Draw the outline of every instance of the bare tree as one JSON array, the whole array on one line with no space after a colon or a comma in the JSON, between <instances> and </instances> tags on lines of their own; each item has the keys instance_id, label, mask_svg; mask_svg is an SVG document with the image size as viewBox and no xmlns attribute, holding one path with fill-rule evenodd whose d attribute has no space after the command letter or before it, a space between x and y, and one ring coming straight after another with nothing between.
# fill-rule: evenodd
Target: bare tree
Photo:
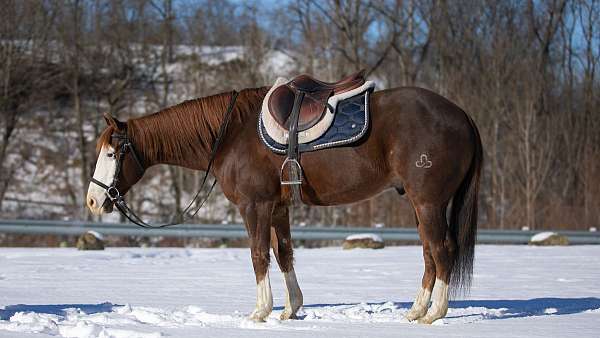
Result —
<instances>
[{"instance_id":1,"label":"bare tree","mask_svg":"<svg viewBox=\"0 0 600 338\"><path fill-rule=\"evenodd\" d=\"M3 5L0 14L0 65L1 90L0 95L0 194L0 211L6 193L19 164L13 160L9 160L9 149L11 141L17 130L20 121L24 114L41 101L47 100L52 94L47 93L51 82L57 76L56 71L47 60L48 39L47 32L48 28L53 22L53 12L44 7L42 3L30 2L9 1ZM27 25L20 25L19 22L27 22Z\"/></svg>"}]
</instances>

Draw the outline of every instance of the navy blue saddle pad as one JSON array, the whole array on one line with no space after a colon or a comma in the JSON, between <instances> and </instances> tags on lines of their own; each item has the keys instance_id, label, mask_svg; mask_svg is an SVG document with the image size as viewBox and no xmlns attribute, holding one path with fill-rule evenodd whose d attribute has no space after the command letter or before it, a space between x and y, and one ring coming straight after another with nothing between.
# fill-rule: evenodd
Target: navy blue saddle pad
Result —
<instances>
[{"instance_id":1,"label":"navy blue saddle pad","mask_svg":"<svg viewBox=\"0 0 600 338\"><path fill-rule=\"evenodd\" d=\"M324 149L338 146L347 145L357 141L366 134L369 126L369 110L368 103L371 90L368 90L360 94L343 100L338 103L333 123L325 133L320 137L312 142L299 145L299 152L306 152ZM273 140L268 134L259 115L258 122L258 132L261 139L264 144L275 153L283 154L287 154L287 145L281 144Z\"/></svg>"}]
</instances>

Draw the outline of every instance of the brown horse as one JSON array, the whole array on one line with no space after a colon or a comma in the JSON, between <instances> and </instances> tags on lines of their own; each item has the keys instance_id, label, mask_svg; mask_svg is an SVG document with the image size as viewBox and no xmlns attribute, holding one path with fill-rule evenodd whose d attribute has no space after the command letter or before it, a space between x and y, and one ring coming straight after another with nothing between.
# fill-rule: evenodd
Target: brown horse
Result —
<instances>
[{"instance_id":1,"label":"brown horse","mask_svg":"<svg viewBox=\"0 0 600 338\"><path fill-rule=\"evenodd\" d=\"M482 153L481 141L475 124L463 110L448 100L430 91L418 88L398 88L374 92L370 97L371 127L367 135L356 144L302 154L304 179L301 189L303 202L309 205L329 206L356 202L370 198L387 189L394 189L407 196L414 208L423 251L425 267L421 288L407 316L409 320L430 323L445 316L448 306L448 285L457 288L468 288L471 280L477 221L477 205ZM269 88L244 89L239 93L226 131L210 171L219 182L225 196L240 209L251 243L251 255L257 283L257 305L250 318L263 322L272 310L272 297L268 270L271 245L285 279L287 299L281 319L294 318L303 301L293 268L293 253L288 210L291 193L280 184L279 171L285 156L274 154L259 139L256 128L263 99ZM123 194L141 178L146 168L159 164L174 165L197 170L207 170L212 147L234 93L223 94L187 101L154 114L121 122L106 115L108 126L99 139L97 150L99 157L94 175L95 179L107 185L117 176L117 188ZM111 201L106 198L106 189L91 183L87 200L88 207L95 214L112 211ZM117 172L116 160L119 156L119 139L111 138L112 134L125 135L132 144L139 159L130 152L122 154L122 169ZM447 206L453 200L448 220Z\"/></svg>"}]
</instances>

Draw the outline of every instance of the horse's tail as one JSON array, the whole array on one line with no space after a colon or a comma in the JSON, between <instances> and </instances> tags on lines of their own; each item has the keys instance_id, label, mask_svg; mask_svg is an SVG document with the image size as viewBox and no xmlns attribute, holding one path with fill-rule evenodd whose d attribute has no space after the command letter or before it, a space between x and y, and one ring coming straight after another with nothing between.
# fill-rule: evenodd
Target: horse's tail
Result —
<instances>
[{"instance_id":1,"label":"horse's tail","mask_svg":"<svg viewBox=\"0 0 600 338\"><path fill-rule=\"evenodd\" d=\"M471 284L477 228L478 206L478 197L481 168L483 163L483 151L479 132L473 120L467 115L472 131L475 147L469 170L458 189L453 198L449 226L450 231L457 243L457 247L455 259L451 273L450 283L453 294L468 293Z\"/></svg>"}]
</instances>

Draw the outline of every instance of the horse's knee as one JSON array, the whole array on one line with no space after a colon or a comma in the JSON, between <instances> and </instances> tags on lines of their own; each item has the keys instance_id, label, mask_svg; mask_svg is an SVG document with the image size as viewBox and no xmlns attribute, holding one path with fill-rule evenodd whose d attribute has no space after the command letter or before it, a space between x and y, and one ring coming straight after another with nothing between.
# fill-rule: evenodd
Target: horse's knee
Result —
<instances>
[{"instance_id":1,"label":"horse's knee","mask_svg":"<svg viewBox=\"0 0 600 338\"><path fill-rule=\"evenodd\" d=\"M291 270L293 266L293 250L290 243L284 243L280 242L279 247L279 264L282 271L283 272L287 272Z\"/></svg>"},{"instance_id":2,"label":"horse's knee","mask_svg":"<svg viewBox=\"0 0 600 338\"><path fill-rule=\"evenodd\" d=\"M276 245L273 246L274 250L276 253L276 258L282 272L287 272L291 270L293 266L293 244L291 240L289 232L278 229L275 230L276 238Z\"/></svg>"},{"instance_id":3,"label":"horse's knee","mask_svg":"<svg viewBox=\"0 0 600 338\"><path fill-rule=\"evenodd\" d=\"M264 263L268 264L270 260L270 255L268 251L266 252L262 250L253 250L251 254L252 262L256 264L259 264Z\"/></svg>"}]
</instances>

